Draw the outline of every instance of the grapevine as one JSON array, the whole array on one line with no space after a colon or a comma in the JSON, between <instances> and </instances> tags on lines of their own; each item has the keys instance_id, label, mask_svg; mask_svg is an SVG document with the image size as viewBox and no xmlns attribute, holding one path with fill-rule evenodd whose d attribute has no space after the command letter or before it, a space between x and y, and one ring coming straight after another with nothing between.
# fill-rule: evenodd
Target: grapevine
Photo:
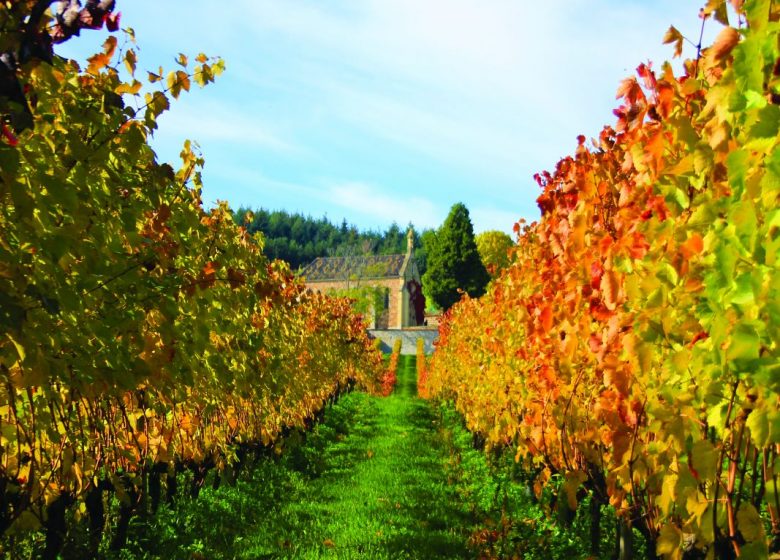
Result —
<instances>
[{"instance_id":1,"label":"grapevine","mask_svg":"<svg viewBox=\"0 0 780 560\"><path fill-rule=\"evenodd\" d=\"M715 41L676 76L668 62L657 70L647 63L620 84L616 126L606 127L590 146L581 135L575 154L560 161L553 173L539 173L541 220L516 226L519 240L510 264L481 299L465 298L450 311L441 327L438 346L428 365L428 389L434 397L453 399L471 430L485 438L489 446L514 449L517 459L539 472L534 486L538 493L557 474L565 479L559 490L572 510L584 488L597 502L612 504L624 524L641 531L656 553L667 558L764 558L780 548L780 495L776 484L780 470L780 260L780 61L778 50L780 6L759 0L736 3L740 27L729 27L725 1L710 1L701 16L724 24ZM665 41L681 44L682 36L672 27Z\"/></svg>"},{"instance_id":2,"label":"grapevine","mask_svg":"<svg viewBox=\"0 0 780 560\"><path fill-rule=\"evenodd\" d=\"M130 516L159 505L162 483L175 496L177 471L191 470L196 494L210 468L229 474L251 449L279 450L284 432L309 425L329 400L358 383L376 390L381 360L347 300L310 293L282 262L269 262L262 254L263 239L236 225L226 203L207 210L202 206L200 169L205 161L189 141L183 146L180 170L158 161L148 141L171 101L195 84L204 86L222 73L224 62L200 54L192 62L181 54L177 70L146 72L142 85L132 31L127 29L123 45L112 35L85 68L58 56L27 59L12 68L25 99L0 98L0 114L6 116L0 147L0 498L0 532L13 534L42 527L47 531L46 556L55 557L64 537L66 512L89 518L93 539L99 544L105 517L104 495L112 491L122 504L114 547L121 547ZM35 14L41 3L21 2L0 5L0 26L22 31L4 36L0 50L19 53L26 37L55 36L63 27L63 13ZM30 122L16 127L17 116L29 113ZM104 14L101 20L119 24Z\"/></svg>"}]
</instances>

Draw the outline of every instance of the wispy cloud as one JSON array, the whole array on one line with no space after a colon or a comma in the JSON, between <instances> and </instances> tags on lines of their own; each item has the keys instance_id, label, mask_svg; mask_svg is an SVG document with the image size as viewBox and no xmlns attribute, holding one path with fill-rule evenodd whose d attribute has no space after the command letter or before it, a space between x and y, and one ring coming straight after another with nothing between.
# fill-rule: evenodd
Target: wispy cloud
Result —
<instances>
[{"instance_id":1,"label":"wispy cloud","mask_svg":"<svg viewBox=\"0 0 780 560\"><path fill-rule=\"evenodd\" d=\"M184 95L162 119L154 148L174 160L184 138L199 140L207 158L205 196L239 203L300 209L313 214L346 212L348 221L371 227L410 220L419 225L438 225L454 202L463 201L472 211L476 229L509 229L520 216L535 219L537 189L531 177L537 171L553 168L558 159L574 150L577 135L596 136L602 125L613 121L614 95L620 80L643 61L668 59L672 51L659 43L670 23L697 42L701 0L549 0L542 2L459 0L335 0L324 3L313 0L239 0L226 7L207 0L187 2L122 1L123 22L136 28L142 46L140 68L170 67L177 53L222 55L228 71L204 91ZM91 54L102 39L97 34L63 44L63 53L74 45ZM711 21L705 32L705 44L719 29Z\"/></svg>"},{"instance_id":2,"label":"wispy cloud","mask_svg":"<svg viewBox=\"0 0 780 560\"><path fill-rule=\"evenodd\" d=\"M301 148L288 141L274 130L274 126L261 118L255 113L247 112L245 108L230 107L223 103L210 102L207 106L200 102L193 102L188 99L183 99L180 103L174 104L171 109L160 118L160 131L157 135L166 138L189 138L204 144L208 142L235 144L240 144L244 146L271 150L279 152L300 152Z\"/></svg>"},{"instance_id":3,"label":"wispy cloud","mask_svg":"<svg viewBox=\"0 0 780 560\"><path fill-rule=\"evenodd\" d=\"M470 209L470 214L475 233L490 230L496 230L503 231L510 234L514 239L514 224L522 218L529 220L529 216L525 216L518 213L492 207L477 206Z\"/></svg>"},{"instance_id":4,"label":"wispy cloud","mask_svg":"<svg viewBox=\"0 0 780 560\"><path fill-rule=\"evenodd\" d=\"M384 189L365 183L355 182L332 185L328 190L328 198L341 207L355 213L370 217L385 223L396 222L403 226L410 221L419 227L435 227L443 218L439 208L428 199L421 197L394 196L386 194Z\"/></svg>"}]
</instances>

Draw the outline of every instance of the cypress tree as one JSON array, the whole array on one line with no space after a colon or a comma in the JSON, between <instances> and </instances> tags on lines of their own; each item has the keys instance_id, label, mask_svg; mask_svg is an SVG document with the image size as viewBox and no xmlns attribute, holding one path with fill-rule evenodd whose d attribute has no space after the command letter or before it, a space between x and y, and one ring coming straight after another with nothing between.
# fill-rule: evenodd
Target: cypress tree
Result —
<instances>
[{"instance_id":1,"label":"cypress tree","mask_svg":"<svg viewBox=\"0 0 780 560\"><path fill-rule=\"evenodd\" d=\"M436 242L429 252L426 273L422 279L427 291L439 307L446 310L460 299L459 288L475 298L483 295L489 280L489 276L480 258L476 244L468 210L464 204L458 203L452 207L448 216L436 235Z\"/></svg>"}]
</instances>

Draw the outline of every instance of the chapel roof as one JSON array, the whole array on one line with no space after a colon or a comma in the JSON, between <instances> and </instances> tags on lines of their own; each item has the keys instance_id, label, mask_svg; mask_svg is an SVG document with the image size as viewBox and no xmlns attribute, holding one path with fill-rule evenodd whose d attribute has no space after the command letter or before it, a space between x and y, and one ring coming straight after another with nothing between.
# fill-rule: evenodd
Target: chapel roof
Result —
<instances>
[{"instance_id":1,"label":"chapel roof","mask_svg":"<svg viewBox=\"0 0 780 560\"><path fill-rule=\"evenodd\" d=\"M301 275L308 281L334 281L352 279L360 279L395 278L401 276L406 255L383 255L336 257L320 257L316 259L302 270Z\"/></svg>"}]
</instances>

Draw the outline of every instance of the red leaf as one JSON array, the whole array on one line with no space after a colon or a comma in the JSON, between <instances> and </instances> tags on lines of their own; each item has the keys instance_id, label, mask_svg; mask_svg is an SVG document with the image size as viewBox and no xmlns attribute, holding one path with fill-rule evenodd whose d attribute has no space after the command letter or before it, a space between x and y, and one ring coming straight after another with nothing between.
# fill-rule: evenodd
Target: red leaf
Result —
<instances>
[{"instance_id":1,"label":"red leaf","mask_svg":"<svg viewBox=\"0 0 780 560\"><path fill-rule=\"evenodd\" d=\"M591 284L590 284L593 289L598 289L601 282L601 278L603 274L603 268L600 262L594 261L591 265L590 271L591 277Z\"/></svg>"},{"instance_id":2,"label":"red leaf","mask_svg":"<svg viewBox=\"0 0 780 560\"><path fill-rule=\"evenodd\" d=\"M709 336L707 332L701 331L695 335L689 344L689 348L695 345L698 341L703 340L709 338Z\"/></svg>"},{"instance_id":3,"label":"red leaf","mask_svg":"<svg viewBox=\"0 0 780 560\"><path fill-rule=\"evenodd\" d=\"M656 89L657 84L655 74L652 70L649 64L642 63L638 66L637 71L638 75L642 78L647 89L652 90Z\"/></svg>"},{"instance_id":4,"label":"red leaf","mask_svg":"<svg viewBox=\"0 0 780 560\"><path fill-rule=\"evenodd\" d=\"M2 123L2 127L1 132L3 137L7 140L8 144L12 147L16 147L18 144L18 140L5 123Z\"/></svg>"},{"instance_id":5,"label":"red leaf","mask_svg":"<svg viewBox=\"0 0 780 560\"><path fill-rule=\"evenodd\" d=\"M643 91L637 80L633 76L625 79L621 82L616 94L616 98L625 98L630 105L634 105L640 100L645 101L645 96Z\"/></svg>"},{"instance_id":6,"label":"red leaf","mask_svg":"<svg viewBox=\"0 0 780 560\"><path fill-rule=\"evenodd\" d=\"M121 12L114 14L107 14L105 18L106 27L108 31L113 32L118 31L120 26Z\"/></svg>"}]
</instances>

